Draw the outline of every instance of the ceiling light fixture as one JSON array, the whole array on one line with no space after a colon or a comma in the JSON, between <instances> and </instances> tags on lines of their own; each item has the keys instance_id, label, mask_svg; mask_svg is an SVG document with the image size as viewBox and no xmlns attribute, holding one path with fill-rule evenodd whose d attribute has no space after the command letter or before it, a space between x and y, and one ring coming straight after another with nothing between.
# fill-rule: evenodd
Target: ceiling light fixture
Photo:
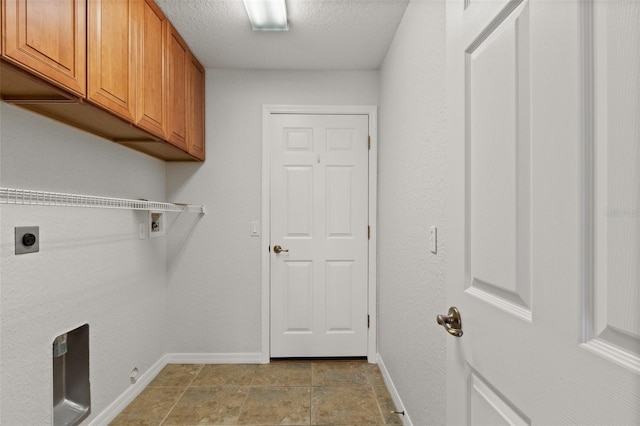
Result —
<instances>
[{"instance_id":1,"label":"ceiling light fixture","mask_svg":"<svg viewBox=\"0 0 640 426\"><path fill-rule=\"evenodd\" d=\"M285 0L243 0L246 9L254 31L288 31L287 13Z\"/></svg>"}]
</instances>

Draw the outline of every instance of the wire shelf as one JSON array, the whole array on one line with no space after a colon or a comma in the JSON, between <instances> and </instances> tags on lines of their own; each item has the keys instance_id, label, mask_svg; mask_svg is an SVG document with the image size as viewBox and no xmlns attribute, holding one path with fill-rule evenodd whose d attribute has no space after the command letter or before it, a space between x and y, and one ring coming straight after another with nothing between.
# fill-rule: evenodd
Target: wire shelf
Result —
<instances>
[{"instance_id":1,"label":"wire shelf","mask_svg":"<svg viewBox=\"0 0 640 426\"><path fill-rule=\"evenodd\" d=\"M0 204L29 205L75 207L113 209L142 210L147 210L171 212L187 212L205 214L206 210L204 205L179 204L144 200L127 199L85 195L7 188L0 188Z\"/></svg>"}]
</instances>

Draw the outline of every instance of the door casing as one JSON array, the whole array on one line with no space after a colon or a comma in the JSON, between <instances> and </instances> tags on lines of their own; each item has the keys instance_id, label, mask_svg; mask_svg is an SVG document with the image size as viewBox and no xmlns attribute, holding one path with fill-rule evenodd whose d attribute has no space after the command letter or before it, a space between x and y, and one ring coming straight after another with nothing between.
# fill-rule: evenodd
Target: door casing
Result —
<instances>
[{"instance_id":1,"label":"door casing","mask_svg":"<svg viewBox=\"0 0 640 426\"><path fill-rule=\"evenodd\" d=\"M270 115L275 114L313 114L320 115L324 114L337 115L369 115L369 127L370 145L368 165L369 169L368 186L369 199L368 206L368 219L371 232L368 244L369 253L368 260L368 299L367 303L370 321L368 332L367 357L369 363L377 362L377 256L376 244L377 200L377 106L366 105L362 106L346 106L338 105L334 106L294 105L263 105L262 112L262 219L261 269L262 303L262 326L261 363L270 363L270 257L269 247L271 239L270 232L270 143Z\"/></svg>"}]
</instances>

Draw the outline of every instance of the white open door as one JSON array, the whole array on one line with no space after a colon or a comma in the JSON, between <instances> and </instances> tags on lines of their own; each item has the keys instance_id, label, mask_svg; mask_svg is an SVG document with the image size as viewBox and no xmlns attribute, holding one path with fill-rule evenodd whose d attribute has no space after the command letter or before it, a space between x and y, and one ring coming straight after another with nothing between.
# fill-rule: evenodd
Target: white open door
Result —
<instances>
[{"instance_id":1,"label":"white open door","mask_svg":"<svg viewBox=\"0 0 640 426\"><path fill-rule=\"evenodd\" d=\"M444 323L451 333L448 344L448 423L481 425L516 424L640 425L640 111L640 1L454 0L447 2L448 62L449 203L447 232L448 302L460 310L463 336L455 337L454 322ZM446 317L448 306L440 312Z\"/></svg>"}]
</instances>

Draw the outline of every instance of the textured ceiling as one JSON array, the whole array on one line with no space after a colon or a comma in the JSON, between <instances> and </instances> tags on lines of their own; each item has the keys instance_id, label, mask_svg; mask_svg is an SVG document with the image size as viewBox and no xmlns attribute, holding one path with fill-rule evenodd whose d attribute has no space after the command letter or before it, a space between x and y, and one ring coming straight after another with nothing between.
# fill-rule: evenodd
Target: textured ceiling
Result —
<instances>
[{"instance_id":1,"label":"textured ceiling","mask_svg":"<svg viewBox=\"0 0 640 426\"><path fill-rule=\"evenodd\" d=\"M242 0L155 0L183 37L205 68L315 70L375 70L379 68L405 11L409 0L287 0L288 17L290 30L286 32L252 32Z\"/></svg>"}]
</instances>

